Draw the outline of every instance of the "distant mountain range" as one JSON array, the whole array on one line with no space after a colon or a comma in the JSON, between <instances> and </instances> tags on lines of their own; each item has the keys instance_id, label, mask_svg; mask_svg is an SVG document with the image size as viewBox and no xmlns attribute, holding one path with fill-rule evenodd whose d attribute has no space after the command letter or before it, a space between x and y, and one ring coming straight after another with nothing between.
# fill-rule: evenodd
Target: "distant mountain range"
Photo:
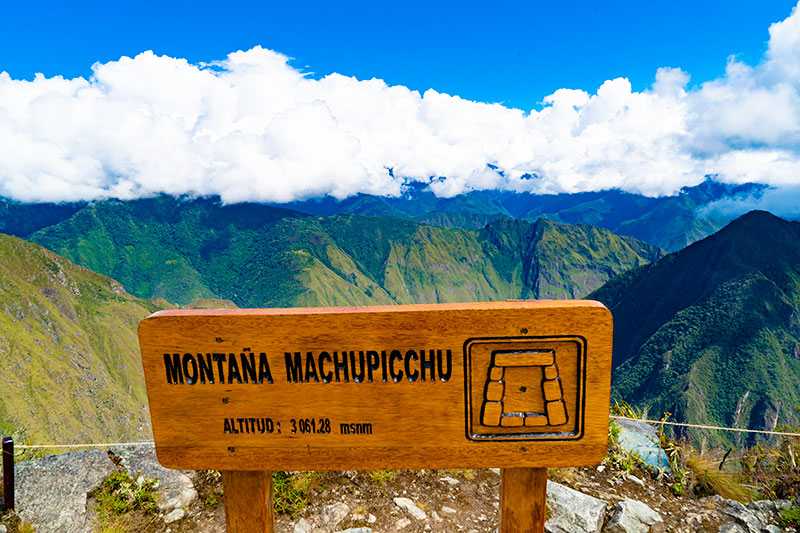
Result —
<instances>
[{"instance_id":1,"label":"distant mountain range","mask_svg":"<svg viewBox=\"0 0 800 533\"><path fill-rule=\"evenodd\" d=\"M330 197L275 205L315 215L329 215L346 213L407 218L435 225L477 228L499 217L534 220L544 217L557 222L572 224L582 223L608 229L617 234L630 236L669 251L676 251L718 230L731 220L704 208L717 200L759 196L768 186L758 184L728 185L709 178L695 187L685 187L675 196L651 197L615 190L569 194L540 195L505 191L476 191L449 198L440 198L421 186L409 188L403 196L395 198L359 195L340 201Z\"/></svg>"},{"instance_id":2,"label":"distant mountain range","mask_svg":"<svg viewBox=\"0 0 800 533\"><path fill-rule=\"evenodd\" d=\"M685 187L675 196L651 197L615 190L570 194L540 195L507 191L476 191L447 198L436 197L425 185L410 185L402 196L394 198L360 194L340 201L330 197L273 205L277 208L319 216L354 214L376 217L392 217L445 227L480 229L490 222L502 218L512 218L533 221L543 217L556 222L571 224L581 223L604 228L617 234L629 236L669 251L676 251L715 232L729 222L729 218L708 208L715 201L760 196L768 187L761 184L728 185L709 178L695 187ZM85 202L62 204L25 204L0 198L0 232L26 238L38 230L65 220L89 204Z\"/></svg>"},{"instance_id":3,"label":"distant mountain range","mask_svg":"<svg viewBox=\"0 0 800 533\"><path fill-rule=\"evenodd\" d=\"M589 297L605 303L613 313L615 321L613 388L618 397L649 409L658 418L666 410L682 421L738 427L775 429L777 423L798 422L800 402L800 223L785 221L766 212L755 211L739 218L717 233L653 264L637 268L611 281Z\"/></svg>"},{"instance_id":4,"label":"distant mountain range","mask_svg":"<svg viewBox=\"0 0 800 533\"><path fill-rule=\"evenodd\" d=\"M480 230L436 227L403 219L349 215L319 217L257 204L222 205L213 199L179 200L164 196L147 200L98 202L85 206L65 220L32 233L28 238L86 267L119 280L131 293L141 297L160 297L182 305L199 298L226 298L241 307L347 305L501 300L511 298L572 298L584 296L618 274L663 256L663 251L629 237L619 237L607 230L583 225L565 225L542 219L534 223L509 219L492 221Z\"/></svg>"}]
</instances>

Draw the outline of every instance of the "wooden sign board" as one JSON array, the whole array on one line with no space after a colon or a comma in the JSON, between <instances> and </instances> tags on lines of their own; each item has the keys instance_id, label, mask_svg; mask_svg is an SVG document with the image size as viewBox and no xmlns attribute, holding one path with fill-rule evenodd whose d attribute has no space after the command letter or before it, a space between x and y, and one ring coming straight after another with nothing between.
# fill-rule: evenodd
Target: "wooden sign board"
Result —
<instances>
[{"instance_id":1,"label":"wooden sign board","mask_svg":"<svg viewBox=\"0 0 800 533\"><path fill-rule=\"evenodd\" d=\"M465 467L546 467L587 465L600 462L606 454L613 322L609 311L596 301L513 301L509 302L344 308L161 311L140 322L139 335L158 460L166 467L185 469L259 470L398 469Z\"/></svg>"}]
</instances>

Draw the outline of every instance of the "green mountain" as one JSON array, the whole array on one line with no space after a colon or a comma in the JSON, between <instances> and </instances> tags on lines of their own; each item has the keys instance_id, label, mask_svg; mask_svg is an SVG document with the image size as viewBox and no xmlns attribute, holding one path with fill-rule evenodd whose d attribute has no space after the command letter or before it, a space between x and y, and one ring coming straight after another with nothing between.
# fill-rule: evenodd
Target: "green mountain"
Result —
<instances>
[{"instance_id":1,"label":"green mountain","mask_svg":"<svg viewBox=\"0 0 800 533\"><path fill-rule=\"evenodd\" d=\"M715 201L759 196L766 189L765 185L750 183L739 185L722 184L709 177L697 186L683 188L676 196L650 197L618 190L609 190L570 194L535 194L522 192L485 190L469 192L448 198L437 197L426 184L410 183L400 197L382 197L365 194L358 194L342 200L325 197L272 205L285 210L318 216L357 214L368 216L401 218L438 226L480 229L488 222L506 217L533 221L542 218L568 224L587 224L608 229L617 234L629 236L670 251L676 251L720 229L732 218L709 209ZM86 206L85 202L62 204L25 204L0 197L0 232L27 238L36 231L65 220ZM240 204L246 209L252 208L252 204Z\"/></svg>"},{"instance_id":2,"label":"green mountain","mask_svg":"<svg viewBox=\"0 0 800 533\"><path fill-rule=\"evenodd\" d=\"M648 408L653 417L669 411L680 421L759 429L774 429L778 423L797 423L800 404L800 223L785 221L765 212L755 211L739 218L717 233L655 263L641 267L614 279L589 296L603 302L611 309L615 320L613 387L616 396Z\"/></svg>"},{"instance_id":3,"label":"green mountain","mask_svg":"<svg viewBox=\"0 0 800 533\"><path fill-rule=\"evenodd\" d=\"M684 187L676 196L648 197L615 189L571 194L537 194L506 191L474 191L449 198L436 197L424 184L410 184L402 196L384 198L361 194L340 201L329 197L293 202L280 206L306 213L326 216L344 213L391 216L412 219L436 225L475 228L478 220L488 221L502 217L508 217L533 221L543 217L554 221L571 224L583 223L608 229L617 234L630 236L670 251L675 251L709 235L724 226L730 219L706 209L708 205L717 200L758 196L767 186L751 183L736 185L723 184L710 177L695 187Z\"/></svg>"},{"instance_id":4,"label":"green mountain","mask_svg":"<svg viewBox=\"0 0 800 533\"><path fill-rule=\"evenodd\" d=\"M0 435L13 435L25 443L103 442L147 436L150 432L145 390L138 347L137 326L140 319L170 304L162 300L142 300L127 294L119 283L81 267L37 245L0 233L0 381L2 388L0 399Z\"/></svg>"},{"instance_id":5,"label":"green mountain","mask_svg":"<svg viewBox=\"0 0 800 533\"><path fill-rule=\"evenodd\" d=\"M55 224L68 218L87 204L85 203L24 203L9 199L0 197L0 233L12 235L25 238L39 229Z\"/></svg>"},{"instance_id":6,"label":"green mountain","mask_svg":"<svg viewBox=\"0 0 800 533\"><path fill-rule=\"evenodd\" d=\"M118 280L133 294L142 297L161 297L181 305L200 298L224 298L242 307L283 306L355 305L493 300L512 298L562 298L583 296L615 275L659 258L662 251L631 238L615 236L608 231L584 225L569 226L544 220L533 223L508 219L495 220L480 230L431 226L404 219L350 215L319 217L257 204L220 205L215 199L180 200L164 196L145 200L99 202L88 205L68 219L34 233L30 239L84 266Z\"/></svg>"}]
</instances>

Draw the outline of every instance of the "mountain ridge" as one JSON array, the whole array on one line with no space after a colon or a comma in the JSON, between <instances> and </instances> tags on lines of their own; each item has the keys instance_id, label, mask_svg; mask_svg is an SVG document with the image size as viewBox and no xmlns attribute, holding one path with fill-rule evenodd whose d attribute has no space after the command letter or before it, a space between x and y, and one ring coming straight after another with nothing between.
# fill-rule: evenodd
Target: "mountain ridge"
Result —
<instances>
[{"instance_id":1,"label":"mountain ridge","mask_svg":"<svg viewBox=\"0 0 800 533\"><path fill-rule=\"evenodd\" d=\"M404 219L356 215L314 216L258 204L224 206L212 200L182 201L167 197L121 203L113 201L89 205L68 219L32 234L31 239L78 263L118 280L132 293L142 297L159 296L182 305L198 298L218 297L231 300L241 307L387 304L487 300L527 297L556 298L583 296L619 272L657 259L663 253L651 246L589 226L572 226L546 221L529 222L506 219L492 221L481 230L431 226ZM534 272L534 262L526 262L527 271L508 266L535 237L539 245L534 249L548 263ZM516 236L501 248L492 243L490 237L498 232Z\"/></svg>"},{"instance_id":2,"label":"mountain ridge","mask_svg":"<svg viewBox=\"0 0 800 533\"><path fill-rule=\"evenodd\" d=\"M615 328L613 374L614 391L617 396L650 408L656 413L671 412L680 421L773 430L778 423L797 423L799 414L793 411L800 403L800 259L800 223L785 221L766 212L756 211L740 217L715 234L652 264L637 268L614 279L589 296L605 303L615 316Z\"/></svg>"}]
</instances>

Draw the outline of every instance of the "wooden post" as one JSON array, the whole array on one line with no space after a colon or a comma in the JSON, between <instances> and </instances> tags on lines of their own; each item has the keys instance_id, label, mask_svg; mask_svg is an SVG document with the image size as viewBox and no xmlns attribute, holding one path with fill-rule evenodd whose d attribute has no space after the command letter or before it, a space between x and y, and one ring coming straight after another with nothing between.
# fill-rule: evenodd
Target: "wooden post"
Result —
<instances>
[{"instance_id":1,"label":"wooden post","mask_svg":"<svg viewBox=\"0 0 800 533\"><path fill-rule=\"evenodd\" d=\"M14 445L12 437L2 437L2 458L4 486L4 495L3 506L4 510L13 510L15 505L14 498Z\"/></svg>"},{"instance_id":2,"label":"wooden post","mask_svg":"<svg viewBox=\"0 0 800 533\"><path fill-rule=\"evenodd\" d=\"M222 477L226 523L226 532L231 533L274 533L273 494L272 471L222 471Z\"/></svg>"},{"instance_id":3,"label":"wooden post","mask_svg":"<svg viewBox=\"0 0 800 533\"><path fill-rule=\"evenodd\" d=\"M499 533L543 533L545 529L547 474L547 468L506 468L501 470L500 524Z\"/></svg>"}]
</instances>

